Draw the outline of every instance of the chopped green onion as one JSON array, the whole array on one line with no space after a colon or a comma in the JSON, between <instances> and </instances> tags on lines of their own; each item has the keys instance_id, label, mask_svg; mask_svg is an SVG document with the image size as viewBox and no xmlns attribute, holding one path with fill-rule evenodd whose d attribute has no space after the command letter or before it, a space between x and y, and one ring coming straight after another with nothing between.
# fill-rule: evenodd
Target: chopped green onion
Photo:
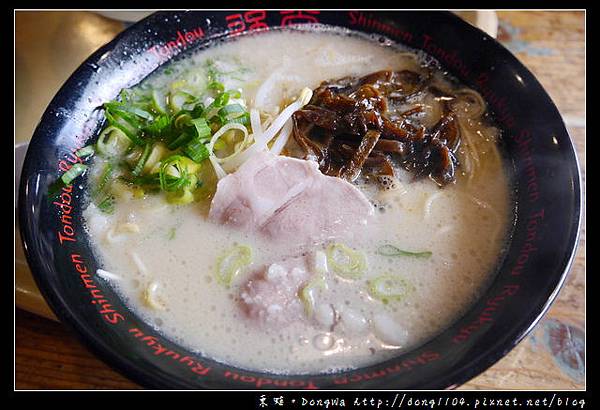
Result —
<instances>
[{"instance_id":1,"label":"chopped green onion","mask_svg":"<svg viewBox=\"0 0 600 410\"><path fill-rule=\"evenodd\" d=\"M143 175L133 178L129 178L123 177L122 180L126 183L143 186L147 187L160 189L160 178L159 174L153 174L149 175ZM170 180L173 177L167 176L166 178Z\"/></svg>"},{"instance_id":2,"label":"chopped green onion","mask_svg":"<svg viewBox=\"0 0 600 410\"><path fill-rule=\"evenodd\" d=\"M201 165L186 157L181 158L181 164L186 170L189 174L195 174L200 170L201 166Z\"/></svg>"},{"instance_id":3,"label":"chopped green onion","mask_svg":"<svg viewBox=\"0 0 600 410\"><path fill-rule=\"evenodd\" d=\"M85 164L76 163L48 187L48 199L53 200L60 191L60 189L70 184L76 178L81 175L87 170L88 166L84 165Z\"/></svg>"},{"instance_id":4,"label":"chopped green onion","mask_svg":"<svg viewBox=\"0 0 600 410\"><path fill-rule=\"evenodd\" d=\"M214 90L221 93L222 92L225 90L224 86L221 82L215 81L213 81L209 83L207 87L209 89Z\"/></svg>"},{"instance_id":5,"label":"chopped green onion","mask_svg":"<svg viewBox=\"0 0 600 410\"><path fill-rule=\"evenodd\" d=\"M107 163L98 181L98 183L96 187L94 196L96 197L104 192L105 189L108 183L111 178L113 170L113 167L111 163Z\"/></svg>"},{"instance_id":6,"label":"chopped green onion","mask_svg":"<svg viewBox=\"0 0 600 410\"><path fill-rule=\"evenodd\" d=\"M132 188L133 194L133 198L137 199L141 199L144 198L145 194L145 193L144 189L138 186L133 186Z\"/></svg>"},{"instance_id":7,"label":"chopped green onion","mask_svg":"<svg viewBox=\"0 0 600 410\"><path fill-rule=\"evenodd\" d=\"M109 126L101 133L96 144L96 149L98 153L106 157L110 157L123 154L131 144L131 140L126 135L120 128L113 126Z\"/></svg>"},{"instance_id":8,"label":"chopped green onion","mask_svg":"<svg viewBox=\"0 0 600 410\"><path fill-rule=\"evenodd\" d=\"M220 255L217 260L216 275L217 282L222 285L229 287L232 281L240 272L243 268L251 263L252 255L251 247L238 245Z\"/></svg>"},{"instance_id":9,"label":"chopped green onion","mask_svg":"<svg viewBox=\"0 0 600 410\"><path fill-rule=\"evenodd\" d=\"M152 105L153 107L158 113L162 114L166 114L167 112L166 102L166 98L164 94L155 89L152 92Z\"/></svg>"},{"instance_id":10,"label":"chopped green onion","mask_svg":"<svg viewBox=\"0 0 600 410\"><path fill-rule=\"evenodd\" d=\"M206 66L208 75L206 87L199 93L189 91L198 89L184 78L158 88L143 86L132 89L122 89L116 99L103 104L104 111L107 123L94 147L86 147L76 152L83 157L97 153L108 163L102 174L95 182L96 186L93 197L95 203L101 202L103 207L110 209L115 200L125 193L133 192L135 198L143 197L150 192L164 192L165 200L174 204L185 204L198 199L196 189L204 184L199 180L200 164L209 159L218 164L242 151L251 141L248 132L250 117L243 100L241 90L226 90L223 79L238 71L222 72L217 69L217 64L209 61ZM229 130L243 132L243 141L238 141L237 135L228 135L222 140L218 139ZM215 149L222 155L234 151L228 158L211 158ZM207 97L215 98L206 108L202 102ZM212 182L211 176L202 174Z\"/></svg>"},{"instance_id":11,"label":"chopped green onion","mask_svg":"<svg viewBox=\"0 0 600 410\"><path fill-rule=\"evenodd\" d=\"M206 139L210 139L211 135L211 130L206 121L204 118L198 118L191 121L191 122L194 126L197 132L197 138L202 140Z\"/></svg>"},{"instance_id":12,"label":"chopped green onion","mask_svg":"<svg viewBox=\"0 0 600 410\"><path fill-rule=\"evenodd\" d=\"M315 291L318 289L326 289L327 287L325 280L322 276L318 276L307 283L300 291L299 296L304 306L305 312L308 317L312 317L314 312L315 302Z\"/></svg>"},{"instance_id":13,"label":"chopped green onion","mask_svg":"<svg viewBox=\"0 0 600 410\"><path fill-rule=\"evenodd\" d=\"M211 59L207 59L205 63L206 68L207 72L207 77L209 82L212 82L217 80L218 71L215 67L215 62Z\"/></svg>"},{"instance_id":14,"label":"chopped green onion","mask_svg":"<svg viewBox=\"0 0 600 410\"><path fill-rule=\"evenodd\" d=\"M110 102L112 103L110 104L117 105L122 105L126 102L130 101L132 97L131 98L131 94L133 94L133 90L126 89L122 89L119 93L119 97L121 98L121 102L117 101Z\"/></svg>"},{"instance_id":15,"label":"chopped green onion","mask_svg":"<svg viewBox=\"0 0 600 410\"><path fill-rule=\"evenodd\" d=\"M191 125L192 116L190 114L183 112L185 113L179 114L175 117L175 119L174 124L177 129L181 129L185 126Z\"/></svg>"},{"instance_id":16,"label":"chopped green onion","mask_svg":"<svg viewBox=\"0 0 600 410\"><path fill-rule=\"evenodd\" d=\"M237 99L241 98L241 92L238 90L231 90L227 91L230 96L230 98Z\"/></svg>"},{"instance_id":17,"label":"chopped green onion","mask_svg":"<svg viewBox=\"0 0 600 410\"><path fill-rule=\"evenodd\" d=\"M233 130L239 131L243 133L243 139L241 143L236 145L234 153L226 157L222 158L215 158L217 162L221 163L229 160L239 154L243 149L249 145L251 140L246 127L240 124L230 123L220 128L211 138L211 140L208 145L209 151L214 153L215 147L217 143L223 137L229 132Z\"/></svg>"},{"instance_id":18,"label":"chopped green onion","mask_svg":"<svg viewBox=\"0 0 600 410\"><path fill-rule=\"evenodd\" d=\"M182 90L178 90L173 92L169 95L169 107L172 111L174 113L181 111L184 105L195 102L197 97L189 93Z\"/></svg>"},{"instance_id":19,"label":"chopped green onion","mask_svg":"<svg viewBox=\"0 0 600 410\"><path fill-rule=\"evenodd\" d=\"M213 151L217 151L222 150L228 147L228 144L222 139L220 139L216 141L213 148Z\"/></svg>"},{"instance_id":20,"label":"chopped green onion","mask_svg":"<svg viewBox=\"0 0 600 410\"><path fill-rule=\"evenodd\" d=\"M177 205L186 205L194 201L194 197L192 192L189 188L185 188L181 190L176 192L167 192L167 202Z\"/></svg>"},{"instance_id":21,"label":"chopped green onion","mask_svg":"<svg viewBox=\"0 0 600 410\"><path fill-rule=\"evenodd\" d=\"M335 243L329 245L326 250L328 266L332 268L335 273L344 278L351 279L359 279L367 268L366 259L363 253L354 250L341 243Z\"/></svg>"},{"instance_id":22,"label":"chopped green onion","mask_svg":"<svg viewBox=\"0 0 600 410\"><path fill-rule=\"evenodd\" d=\"M410 283L403 279L393 275L388 274L375 278L374 280L370 281L369 292L372 297L387 303L390 301L399 301L403 299L415 289L410 284Z\"/></svg>"},{"instance_id":23,"label":"chopped green onion","mask_svg":"<svg viewBox=\"0 0 600 410\"><path fill-rule=\"evenodd\" d=\"M193 118L197 118L202 116L204 113L204 108L203 104L199 103L195 103L197 104L194 106L193 110L191 110L190 114Z\"/></svg>"},{"instance_id":24,"label":"chopped green onion","mask_svg":"<svg viewBox=\"0 0 600 410\"><path fill-rule=\"evenodd\" d=\"M173 192L178 190L189 184L188 172L186 167L182 166L182 160L185 158L180 155L174 155L162 161L159 173L159 178L161 189L169 192Z\"/></svg>"},{"instance_id":25,"label":"chopped green onion","mask_svg":"<svg viewBox=\"0 0 600 410\"><path fill-rule=\"evenodd\" d=\"M62 182L66 185L70 185L73 180L77 177L83 174L88 168L89 167L83 164L77 163L72 165L70 169L64 173L61 177Z\"/></svg>"},{"instance_id":26,"label":"chopped green onion","mask_svg":"<svg viewBox=\"0 0 600 410\"><path fill-rule=\"evenodd\" d=\"M104 106L106 110L111 112L117 113L121 115L128 121L136 126L140 123L137 118L131 116L131 114L135 115L149 121L153 120L154 116L149 112L133 105L128 105L123 102L114 102L105 103Z\"/></svg>"},{"instance_id":27,"label":"chopped green onion","mask_svg":"<svg viewBox=\"0 0 600 410\"><path fill-rule=\"evenodd\" d=\"M156 143L152 148L147 160L142 169L142 173L149 173L158 171L157 165L161 160L161 159L165 157L168 152L167 148L161 143Z\"/></svg>"},{"instance_id":28,"label":"chopped green onion","mask_svg":"<svg viewBox=\"0 0 600 410\"><path fill-rule=\"evenodd\" d=\"M76 155L81 158L89 156L93 154L94 154L95 150L93 145L88 145L76 151Z\"/></svg>"},{"instance_id":29,"label":"chopped green onion","mask_svg":"<svg viewBox=\"0 0 600 410\"><path fill-rule=\"evenodd\" d=\"M50 203L55 200L57 196L61 189L65 187L64 183L63 182L60 177L53 182L48 186L48 196L47 198L49 203Z\"/></svg>"},{"instance_id":30,"label":"chopped green onion","mask_svg":"<svg viewBox=\"0 0 600 410\"><path fill-rule=\"evenodd\" d=\"M145 110L133 106L129 106L125 110L149 121L153 121L154 117L151 113Z\"/></svg>"},{"instance_id":31,"label":"chopped green onion","mask_svg":"<svg viewBox=\"0 0 600 410\"><path fill-rule=\"evenodd\" d=\"M176 91L180 89L186 85L186 80L177 80L170 84L170 86L169 86L172 91Z\"/></svg>"},{"instance_id":32,"label":"chopped green onion","mask_svg":"<svg viewBox=\"0 0 600 410\"><path fill-rule=\"evenodd\" d=\"M250 115L247 111L241 115L235 118L230 118L223 122L232 123L238 123L244 125L249 125L250 123Z\"/></svg>"},{"instance_id":33,"label":"chopped green onion","mask_svg":"<svg viewBox=\"0 0 600 410\"><path fill-rule=\"evenodd\" d=\"M231 104L222 108L218 111L218 115L224 119L226 123L229 120L237 118L247 113L244 107L239 104Z\"/></svg>"},{"instance_id":34,"label":"chopped green onion","mask_svg":"<svg viewBox=\"0 0 600 410\"><path fill-rule=\"evenodd\" d=\"M428 258L432 256L432 252L430 251L417 252L413 252L402 250L392 245L384 245L378 248L377 251L378 254L386 256L405 256L421 258Z\"/></svg>"},{"instance_id":35,"label":"chopped green onion","mask_svg":"<svg viewBox=\"0 0 600 410\"><path fill-rule=\"evenodd\" d=\"M230 104L220 109L218 113L225 116L227 115L246 112L245 108L242 105L238 104Z\"/></svg>"},{"instance_id":36,"label":"chopped green onion","mask_svg":"<svg viewBox=\"0 0 600 410\"><path fill-rule=\"evenodd\" d=\"M105 115L110 125L119 129L136 145L142 145L143 143L139 137L138 138L139 128L136 126L131 124L128 120L124 118L120 115L113 115L109 110L105 110Z\"/></svg>"},{"instance_id":37,"label":"chopped green onion","mask_svg":"<svg viewBox=\"0 0 600 410\"><path fill-rule=\"evenodd\" d=\"M155 120L145 127L145 132L155 137L161 137L167 134L170 130L172 122L170 116L163 114L158 116Z\"/></svg>"},{"instance_id":38,"label":"chopped green onion","mask_svg":"<svg viewBox=\"0 0 600 410\"><path fill-rule=\"evenodd\" d=\"M200 163L206 159L210 156L210 152L202 141L198 138L194 138L183 148L183 152L196 163Z\"/></svg>"},{"instance_id":39,"label":"chopped green onion","mask_svg":"<svg viewBox=\"0 0 600 410\"><path fill-rule=\"evenodd\" d=\"M182 106L182 110L190 112L198 112L194 110L196 110L196 106L202 106L203 105L196 100L192 100L192 101L187 102Z\"/></svg>"},{"instance_id":40,"label":"chopped green onion","mask_svg":"<svg viewBox=\"0 0 600 410\"><path fill-rule=\"evenodd\" d=\"M132 171L133 176L139 176L142 172L147 161L150 155L152 148L152 144L148 142L144 147L144 149L136 165Z\"/></svg>"},{"instance_id":41,"label":"chopped green onion","mask_svg":"<svg viewBox=\"0 0 600 410\"><path fill-rule=\"evenodd\" d=\"M218 131L226 122L224 118L220 116L216 115L215 115L210 118L210 126L212 131Z\"/></svg>"},{"instance_id":42,"label":"chopped green onion","mask_svg":"<svg viewBox=\"0 0 600 410\"><path fill-rule=\"evenodd\" d=\"M174 150L184 145L194 138L193 134L187 132L183 132L174 140L167 145L170 150Z\"/></svg>"},{"instance_id":43,"label":"chopped green onion","mask_svg":"<svg viewBox=\"0 0 600 410\"><path fill-rule=\"evenodd\" d=\"M166 198L168 202L173 204L180 205L185 205L190 203L194 201L194 196L192 190L196 190L198 180L196 176L192 173L189 177L189 182L180 189L176 191L172 192L167 192ZM182 164L189 171L193 171L193 167ZM185 159L181 161L184 162Z\"/></svg>"},{"instance_id":44,"label":"chopped green onion","mask_svg":"<svg viewBox=\"0 0 600 410\"><path fill-rule=\"evenodd\" d=\"M219 94L212 103L211 102L210 108L219 108L224 106L228 103L230 95L226 92L225 91L224 93Z\"/></svg>"},{"instance_id":45,"label":"chopped green onion","mask_svg":"<svg viewBox=\"0 0 600 410\"><path fill-rule=\"evenodd\" d=\"M97 206L100 211L107 214L112 214L114 211L114 206L115 200L114 196L110 195L107 195L103 200L99 202Z\"/></svg>"}]
</instances>

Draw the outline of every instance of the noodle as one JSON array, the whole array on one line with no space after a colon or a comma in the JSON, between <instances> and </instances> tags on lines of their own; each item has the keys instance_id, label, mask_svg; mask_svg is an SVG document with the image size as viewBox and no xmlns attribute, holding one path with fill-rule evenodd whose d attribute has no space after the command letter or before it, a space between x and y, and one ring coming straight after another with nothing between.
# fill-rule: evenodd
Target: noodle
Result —
<instances>
[{"instance_id":1,"label":"noodle","mask_svg":"<svg viewBox=\"0 0 600 410\"><path fill-rule=\"evenodd\" d=\"M458 121L462 137L465 143L464 157L463 160L464 170L467 176L467 185L471 186L474 180L484 166L485 163L490 161L488 154L489 153L497 165L502 163L500 155L494 141L489 141L482 138L479 131L476 132L476 136L472 135L473 133L469 126L465 125L462 120L459 119ZM479 155L486 155L486 161L483 161L484 158Z\"/></svg>"},{"instance_id":2,"label":"noodle","mask_svg":"<svg viewBox=\"0 0 600 410\"><path fill-rule=\"evenodd\" d=\"M250 111L250 116L251 126L253 134L261 134L263 131L260 119L260 114L258 110L259 109L253 108Z\"/></svg>"},{"instance_id":3,"label":"noodle","mask_svg":"<svg viewBox=\"0 0 600 410\"><path fill-rule=\"evenodd\" d=\"M122 277L113 273L101 269L97 269L96 274L101 278L105 280L122 280Z\"/></svg>"},{"instance_id":4,"label":"noodle","mask_svg":"<svg viewBox=\"0 0 600 410\"><path fill-rule=\"evenodd\" d=\"M463 116L468 119L473 119L478 118L484 113L486 108L486 104L482 96L476 91L471 89L463 88L455 91L456 97L467 101L470 96L474 100L476 104L468 101L467 102L469 108L464 108L464 109L455 111L459 116ZM471 107L475 107L477 108L471 113ZM456 101L453 104L453 106L457 106Z\"/></svg>"},{"instance_id":5,"label":"noodle","mask_svg":"<svg viewBox=\"0 0 600 410\"><path fill-rule=\"evenodd\" d=\"M144 291L143 297L144 301L149 307L160 310L164 310L164 306L157 300L156 296L156 292L159 286L156 281L152 281L146 288Z\"/></svg>"},{"instance_id":6,"label":"noodle","mask_svg":"<svg viewBox=\"0 0 600 410\"><path fill-rule=\"evenodd\" d=\"M141 260L136 252L130 252L130 255L133 261L137 268L139 273L143 275L147 275L148 274L148 270Z\"/></svg>"},{"instance_id":7,"label":"noodle","mask_svg":"<svg viewBox=\"0 0 600 410\"><path fill-rule=\"evenodd\" d=\"M494 219L495 226L492 232L491 239L495 242L501 229L501 217L497 210L490 204L472 195L467 194L470 200L478 206L483 209L487 210L493 215Z\"/></svg>"},{"instance_id":8,"label":"noodle","mask_svg":"<svg viewBox=\"0 0 600 410\"><path fill-rule=\"evenodd\" d=\"M118 238L122 237L124 235L115 235L116 227L113 226L113 227L107 230L104 238L106 242L110 244L115 244L113 243L117 242Z\"/></svg>"},{"instance_id":9,"label":"noodle","mask_svg":"<svg viewBox=\"0 0 600 410\"><path fill-rule=\"evenodd\" d=\"M424 209L423 216L424 219L428 219L430 215L431 211L431 207L434 201L441 197L444 192L440 191L430 196L426 201L424 205Z\"/></svg>"}]
</instances>

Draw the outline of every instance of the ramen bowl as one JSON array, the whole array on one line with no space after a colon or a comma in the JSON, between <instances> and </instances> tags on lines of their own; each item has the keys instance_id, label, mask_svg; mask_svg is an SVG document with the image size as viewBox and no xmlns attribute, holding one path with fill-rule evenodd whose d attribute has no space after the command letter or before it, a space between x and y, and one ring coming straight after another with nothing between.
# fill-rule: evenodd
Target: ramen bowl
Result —
<instances>
[{"instance_id":1,"label":"ramen bowl","mask_svg":"<svg viewBox=\"0 0 600 410\"><path fill-rule=\"evenodd\" d=\"M558 110L536 79L510 52L486 34L449 13L434 12L292 11L238 11L234 12L160 12L152 15L127 29L83 63L68 80L48 106L32 138L23 167L19 197L19 220L26 256L40 290L57 317L75 331L85 345L105 362L140 384L149 388L208 389L452 389L482 372L505 355L529 333L551 305L564 282L575 251L580 220L581 194L577 158ZM83 225L84 183L76 183L57 200L49 198L48 189L74 160L73 151L95 141L105 119L98 107L117 96L121 89L133 86L159 68L220 39L288 26L311 30L316 25L336 26L360 32L385 42L389 40L426 53L437 59L448 72L482 95L502 132L501 148L511 176L513 195L513 216L510 238L496 267L494 279L476 303L454 323L429 341L382 363L352 370L321 374L286 375L252 371L227 365L192 351L160 334L126 305L110 285L95 276L100 266Z\"/></svg>"}]
</instances>

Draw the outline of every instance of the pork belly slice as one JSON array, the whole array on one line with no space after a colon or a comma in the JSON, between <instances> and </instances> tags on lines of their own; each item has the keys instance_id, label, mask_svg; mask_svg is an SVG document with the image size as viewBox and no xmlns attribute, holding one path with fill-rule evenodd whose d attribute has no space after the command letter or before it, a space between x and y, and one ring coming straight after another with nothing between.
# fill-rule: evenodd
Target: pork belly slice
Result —
<instances>
[{"instance_id":1,"label":"pork belly slice","mask_svg":"<svg viewBox=\"0 0 600 410\"><path fill-rule=\"evenodd\" d=\"M238 170L219 181L209 214L211 221L247 231L254 231L269 239L280 242L288 241L294 246L320 243L335 239L351 239L366 225L374 213L373 207L361 191L350 183L339 178L327 176L321 173L316 162L275 155L267 151L258 153L241 166Z\"/></svg>"}]
</instances>

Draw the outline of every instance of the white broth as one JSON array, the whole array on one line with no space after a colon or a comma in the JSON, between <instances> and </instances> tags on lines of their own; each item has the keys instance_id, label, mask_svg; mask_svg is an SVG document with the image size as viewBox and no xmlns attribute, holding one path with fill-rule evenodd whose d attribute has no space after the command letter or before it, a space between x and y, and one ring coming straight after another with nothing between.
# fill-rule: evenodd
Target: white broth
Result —
<instances>
[{"instance_id":1,"label":"white broth","mask_svg":"<svg viewBox=\"0 0 600 410\"><path fill-rule=\"evenodd\" d=\"M409 172L396 168L396 178L386 187L360 178L355 184L374 206L374 217L351 236L335 240L361 253L367 259L363 276L352 280L336 274L329 265L322 288L315 291L313 309L304 320L294 320L282 327L266 324L248 316L240 306L244 285L258 271L288 257L298 256L293 250L306 254L310 264L325 254L328 243L298 244L273 241L263 235L218 224L206 219L213 192L207 192L207 199L179 206L166 203L162 195L146 195L139 199L126 194L116 199L113 213L105 213L92 204L83 212L92 244L104 270L118 276L106 278L118 291L128 306L167 338L218 361L248 369L287 374L330 372L373 364L421 344L442 331L470 307L489 283L504 246L510 219L510 184L495 143L497 131L484 120L461 118L462 133L482 140L476 158L463 153L456 183L440 187L427 178L415 180ZM418 69L421 60L394 48L367 39L324 32L279 31L243 37L202 50L172 66L170 72L152 76L140 87L161 87L180 78L202 83L208 61L235 72L226 88L240 88L249 106L259 108L263 119L276 115L305 87L315 89L322 81L350 76L361 76L380 70ZM239 244L252 249L251 264L225 286L215 278L218 256ZM372 291L384 275L400 279L403 297L382 300ZM384 256L379 253L385 244L410 252L432 252L418 257L408 255ZM99 176L103 162L97 158L91 175ZM287 154L295 152L292 140ZM436 111L434 103L425 110Z\"/></svg>"}]
</instances>

